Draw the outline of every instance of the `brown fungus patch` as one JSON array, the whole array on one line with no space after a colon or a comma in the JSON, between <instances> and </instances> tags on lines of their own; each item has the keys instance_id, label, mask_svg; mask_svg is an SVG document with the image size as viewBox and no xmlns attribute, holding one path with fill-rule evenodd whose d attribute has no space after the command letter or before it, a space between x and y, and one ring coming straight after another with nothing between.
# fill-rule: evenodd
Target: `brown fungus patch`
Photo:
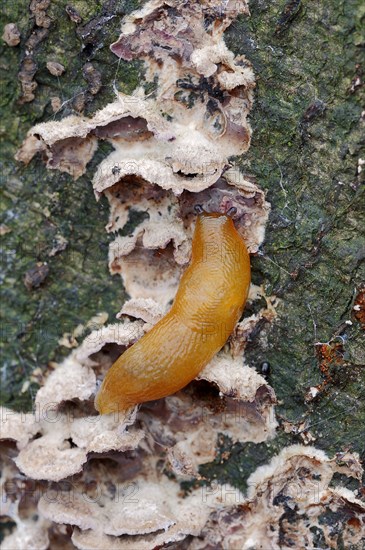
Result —
<instances>
[{"instance_id":1,"label":"brown fungus patch","mask_svg":"<svg viewBox=\"0 0 365 550\"><path fill-rule=\"evenodd\" d=\"M100 126L95 129L93 133L100 139L114 139L130 141L139 140L143 140L151 138L154 134L148 129L146 120L141 117L126 116L120 119L115 120L103 126Z\"/></svg>"},{"instance_id":2,"label":"brown fungus patch","mask_svg":"<svg viewBox=\"0 0 365 550\"><path fill-rule=\"evenodd\" d=\"M22 61L18 75L22 90L22 94L20 98L20 103L30 103L35 97L35 91L38 85L34 78L38 69L37 63L35 59L35 48L47 37L51 21L46 12L50 4L50 0L32 0L29 7L34 20L33 27L25 43L25 55Z\"/></svg>"},{"instance_id":3,"label":"brown fungus patch","mask_svg":"<svg viewBox=\"0 0 365 550\"><path fill-rule=\"evenodd\" d=\"M4 26L3 34L2 35L2 39L7 45L12 47L17 46L20 42L20 36L21 38L20 32L16 24L14 23L9 23Z\"/></svg>"}]
</instances>

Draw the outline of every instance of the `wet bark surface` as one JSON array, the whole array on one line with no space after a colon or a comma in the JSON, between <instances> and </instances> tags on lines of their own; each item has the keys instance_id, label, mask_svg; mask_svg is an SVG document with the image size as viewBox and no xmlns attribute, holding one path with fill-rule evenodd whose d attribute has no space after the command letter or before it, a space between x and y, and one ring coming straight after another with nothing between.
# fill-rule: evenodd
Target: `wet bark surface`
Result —
<instances>
[{"instance_id":1,"label":"wet bark surface","mask_svg":"<svg viewBox=\"0 0 365 550\"><path fill-rule=\"evenodd\" d=\"M319 2L313 1L251 0L251 18L239 17L225 34L228 47L237 54L245 54L254 66L257 82L255 106L251 116L253 139L249 153L235 160L246 175L254 176L273 206L261 253L252 259L254 283L264 285L266 293L280 297L279 318L273 325L261 324L247 347L247 364L263 370L279 399L277 410L280 424L277 437L270 443L234 445L222 437L220 453L215 462L201 469L206 478L227 481L243 489L248 475L288 443L311 443L331 454L348 449L363 453L365 414L364 408L365 362L360 304L364 270L364 193L360 160L363 142L361 50L364 19L360 0ZM85 175L74 182L69 175L47 170L38 157L27 168L14 161L14 155L29 128L39 121L58 120L71 113L91 114L114 97L113 86L129 94L143 79L142 63L118 61L107 46L118 37L121 16L142 4L136 1L74 2L59 0L46 7L45 13L32 12L24 2L7 3L1 14L2 24L15 23L21 34L18 46L1 45L1 66L2 212L3 277L1 403L18 410L30 409L37 386L37 368L44 372L51 361L60 361L69 351L58 339L103 310L109 313L111 321L125 298L121 281L109 274L107 264L108 236L104 229L108 216L107 201L96 202L90 182L95 167L109 151L108 145L100 146ZM60 64L66 69L61 75L51 73L46 64L51 62Z\"/></svg>"}]
</instances>

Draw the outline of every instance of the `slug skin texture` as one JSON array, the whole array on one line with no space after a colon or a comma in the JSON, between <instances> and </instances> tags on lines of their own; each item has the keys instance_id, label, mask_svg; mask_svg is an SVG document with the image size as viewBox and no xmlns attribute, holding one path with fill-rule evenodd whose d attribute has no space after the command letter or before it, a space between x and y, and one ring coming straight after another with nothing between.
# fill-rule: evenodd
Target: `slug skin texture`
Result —
<instances>
[{"instance_id":1,"label":"slug skin texture","mask_svg":"<svg viewBox=\"0 0 365 550\"><path fill-rule=\"evenodd\" d=\"M242 313L247 298L250 281L250 261L248 251L231 218L225 215L203 213L198 216L192 243L192 258L190 264L182 276L174 302L169 312L146 334L137 342L123 353L108 371L95 400L96 409L102 414L123 411L137 404L171 395L181 389L193 380L223 346L232 332Z\"/></svg>"}]
</instances>

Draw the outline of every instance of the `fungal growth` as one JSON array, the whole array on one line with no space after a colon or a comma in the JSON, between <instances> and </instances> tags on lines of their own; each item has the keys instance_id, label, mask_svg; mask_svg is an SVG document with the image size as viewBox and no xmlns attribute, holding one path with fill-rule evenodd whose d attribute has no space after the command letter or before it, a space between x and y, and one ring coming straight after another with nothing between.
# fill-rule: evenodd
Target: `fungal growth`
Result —
<instances>
[{"instance_id":1,"label":"fungal growth","mask_svg":"<svg viewBox=\"0 0 365 550\"><path fill-rule=\"evenodd\" d=\"M242 313L247 296L250 282L250 263L247 249L235 228L232 219L225 215L204 213L200 207L192 244L192 262L183 275L171 310L140 340L125 352L114 364L107 374L95 403L98 410L103 414L124 410L138 403L160 398L176 392L192 381L222 347L232 332Z\"/></svg>"},{"instance_id":2,"label":"fungal growth","mask_svg":"<svg viewBox=\"0 0 365 550\"><path fill-rule=\"evenodd\" d=\"M145 81L154 87L153 93L147 93L142 85L131 96L118 92L114 101L90 117L71 115L61 120L38 124L30 130L16 158L27 164L37 154L41 154L49 169L57 169L71 174L75 179L83 175L100 142L107 141L115 148L98 166L93 178L93 185L97 198L104 194L110 203L110 219L106 229L116 237L110 244L109 264L111 272L120 274L129 296L136 298L152 298L165 308L174 297L182 269L190 261L191 241L195 218L188 209L190 202L205 204L213 198L219 212L225 212L232 206L236 206L235 224L250 253L256 253L263 239L269 208L263 193L251 178L244 176L232 162L233 156L243 154L250 145L251 130L248 119L253 100L254 76L250 63L244 56L235 56L225 45L223 32L239 14L249 14L246 1L219 2L212 0L202 2L158 1L153 0L123 19L121 36L111 47L114 54L127 61L136 58L145 61ZM120 235L133 214L138 214L138 221L127 235ZM153 250L163 249L163 261L155 261ZM140 274L146 271L147 275L142 283Z\"/></svg>"},{"instance_id":3,"label":"fungal growth","mask_svg":"<svg viewBox=\"0 0 365 550\"><path fill-rule=\"evenodd\" d=\"M39 484L31 522L18 515L14 507L8 513L18 526L4 543L4 548L25 547L25 533L33 537L33 546L47 548L52 537L59 534L63 524L73 523L72 545L78 548L151 548L199 536L210 515L222 503L219 495L203 502L199 487L191 491L191 497L182 496L179 480L200 477L199 468L216 457L219 433L234 441L262 442L276 435L275 393L262 376L243 363L243 351L247 337L261 319L275 319L275 299L256 289L247 299L254 300L258 294L268 307L239 322L250 285L249 253L256 253L263 239L270 206L252 177L241 174L229 157L242 154L249 148L251 131L247 119L253 99L254 77L251 66L243 56L235 56L224 43L223 32L236 16L248 13L246 2L186 2L153 0L123 20L122 34L111 50L125 60L137 57L145 61L146 81L156 85L152 95L139 87L131 97L118 92L114 101L90 117L70 116L31 128L16 158L26 164L38 153L50 169L65 171L75 178L82 177L101 140L110 142L114 149L97 168L92 182L97 199L104 193L111 207L107 231L115 235L109 250L109 270L120 275L131 300L116 307L117 321L92 332L46 379L35 400L36 411L22 420L22 415L4 409L2 437L9 441L14 459L4 475L15 480L20 475ZM134 394L132 383L122 384L131 394L118 393L118 408L142 403L117 415L97 415L94 406L95 392L106 379L97 399L101 412L108 412L115 397L104 390L115 373L125 382L125 369L111 366L119 359L123 362L141 349L146 357L136 362ZM51 502L42 496L42 487L76 476L71 507L66 483ZM130 484L137 489L140 505L120 505ZM86 510L84 503L94 482L102 491ZM174 368L156 376L156 366L161 357ZM163 336L160 329L173 322L176 331ZM194 212L196 203L215 215ZM13 497L21 508L24 497L18 494ZM140 371L152 359L152 371ZM126 234L127 223L137 219ZM182 348L189 343L189 358ZM149 394L150 381L157 378Z\"/></svg>"},{"instance_id":4,"label":"fungal growth","mask_svg":"<svg viewBox=\"0 0 365 550\"><path fill-rule=\"evenodd\" d=\"M276 398L265 369L259 373L244 363L245 345L260 324L274 322L278 300L251 284L248 253L256 254L263 240L270 207L253 177L234 166L233 155L241 155L249 148L251 131L247 120L253 100L254 76L247 58L234 55L225 45L223 32L239 14L249 14L246 0L183 2L179 0L151 0L123 20L121 37L112 45L112 52L123 60L143 59L147 84L154 85L152 94L141 86L130 96L116 91L115 100L91 116L69 116L32 127L16 157L26 164L39 153L49 169L68 172L75 180L83 175L101 140L111 143L114 149L96 169L92 182L96 198L105 195L111 207L107 231L115 235L109 250L109 272L120 275L130 299L125 304L116 304L117 321L92 331L66 358L49 373L35 398L35 410L27 415L0 408L1 431L5 452L0 454L2 477L0 481L5 516L17 525L2 543L3 550L63 548L127 550L176 547L188 549L274 547L284 538L288 547L315 547L316 537L305 518L312 516L323 531L327 546L333 547L337 532L348 528L355 544L361 538L365 509L352 490L337 491L328 485L334 472L359 479L362 468L356 455L341 456L341 465L315 450L299 446L283 450L266 468L257 470L250 478L247 495L230 486L210 483L200 467L218 458L218 442L222 435L232 442L258 444L275 437L277 426L275 411ZM241 317L246 297L249 305L258 299L267 305ZM96 94L101 84L91 65L86 68ZM118 410L120 414L98 415L94 407L94 398L104 379L96 404L102 413ZM300 481L301 495L291 495L292 483ZM67 12L73 21L79 21L79 15L68 5ZM215 215L193 212L196 203ZM314 502L310 492L317 483L319 500ZM189 492L182 491L181 480L191 481ZM337 520L337 511L349 521L346 525Z\"/></svg>"}]
</instances>

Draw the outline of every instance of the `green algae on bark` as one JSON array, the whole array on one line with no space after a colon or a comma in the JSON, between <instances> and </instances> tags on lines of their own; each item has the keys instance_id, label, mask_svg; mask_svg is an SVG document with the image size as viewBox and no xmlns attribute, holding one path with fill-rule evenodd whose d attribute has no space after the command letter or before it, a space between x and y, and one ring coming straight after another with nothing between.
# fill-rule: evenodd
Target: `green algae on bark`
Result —
<instances>
[{"instance_id":1,"label":"green algae on bark","mask_svg":"<svg viewBox=\"0 0 365 550\"><path fill-rule=\"evenodd\" d=\"M132 92L141 77L141 65L137 62L133 64L117 63L108 46L118 33L121 15L136 8L136 2L110 2L104 5L79 2L73 4L83 19L82 27L88 22L88 33L95 32L91 44L64 12L68 2L51 3L47 12L52 21L48 36L36 47L33 57L37 64L35 98L31 103L20 104L19 68L24 55L24 44L34 28L34 20L25 10L22 2L6 3L1 14L1 27L10 22L16 22L21 33L21 44L13 49L2 43L0 47L2 57L1 76L2 97L1 102L2 190L1 210L5 232L1 237L3 250L2 260L3 296L1 316L1 403L18 410L30 410L37 385L34 381L29 385L30 376L36 367L47 368L48 361L59 361L69 350L58 345L58 341L64 332L69 333L80 323L84 323L99 311L107 311L112 317L125 298L121 283L109 275L107 264L109 238L105 232L108 215L106 200L96 203L90 182L94 166L110 151L106 143L101 146L90 165L87 173L75 183L63 174L47 171L37 159L26 169L14 160L14 155L28 129L38 121L62 117L83 105L86 111L94 111L113 96L113 83L127 93ZM95 98L88 90L88 85L82 75L82 67L90 60L102 73L103 82L108 82ZM24 284L24 275L38 262L47 262L50 272L40 287L29 291ZM58 61L66 67L65 73L59 77L51 75L45 66L48 61ZM51 97L59 97L62 105L60 112L52 113ZM56 250L60 240L66 244L64 249Z\"/></svg>"},{"instance_id":2,"label":"green algae on bark","mask_svg":"<svg viewBox=\"0 0 365 550\"><path fill-rule=\"evenodd\" d=\"M244 351L248 364L258 369L263 361L270 361L271 369L268 381L274 388L279 401L277 408L279 427L275 440L257 445L250 443L232 445L228 438L222 438L220 452L215 462L200 468L204 476L232 483L244 491L249 474L288 444L306 442L308 433L316 439L311 443L331 454L348 448L360 453L365 461L363 443L365 436L365 380L364 333L353 314L354 297L365 277L364 258L365 219L364 208L364 171L359 173L359 158L364 147L362 111L364 88L355 84L365 38L359 39L364 18L360 2L327 2L326 6L307 1L291 23L278 34L275 29L285 2L252 0L250 4L251 17L238 19L225 33L227 45L237 54L243 52L252 63L257 80L254 107L250 118L253 131L251 147L243 157L236 159L244 173L255 176L261 187L265 188L272 208L261 255L252 258L253 283L264 284L267 295L276 294L281 300L277 319L272 326L264 325ZM343 361L332 367L332 380L310 403L306 399L308 388L320 385L323 379L315 344L338 336L343 340Z\"/></svg>"}]
</instances>

